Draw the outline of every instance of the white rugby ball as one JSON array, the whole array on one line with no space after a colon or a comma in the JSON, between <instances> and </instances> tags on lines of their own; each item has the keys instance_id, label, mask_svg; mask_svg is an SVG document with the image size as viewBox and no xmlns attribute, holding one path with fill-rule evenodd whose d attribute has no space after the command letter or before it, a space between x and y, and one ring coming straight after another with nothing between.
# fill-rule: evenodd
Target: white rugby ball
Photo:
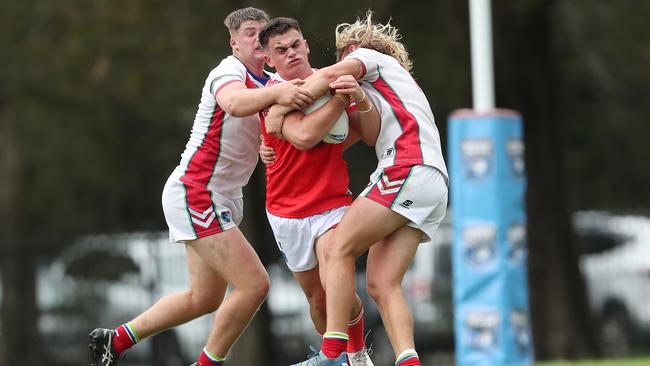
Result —
<instances>
[{"instance_id":1,"label":"white rugby ball","mask_svg":"<svg viewBox=\"0 0 650 366\"><path fill-rule=\"evenodd\" d=\"M334 124L330 130L325 136L322 141L326 143L335 144L341 143L346 139L348 134L349 122L346 110L343 110ZM327 93L318 99L311 105L304 110L304 114L308 114L319 108L333 97Z\"/></svg>"}]
</instances>

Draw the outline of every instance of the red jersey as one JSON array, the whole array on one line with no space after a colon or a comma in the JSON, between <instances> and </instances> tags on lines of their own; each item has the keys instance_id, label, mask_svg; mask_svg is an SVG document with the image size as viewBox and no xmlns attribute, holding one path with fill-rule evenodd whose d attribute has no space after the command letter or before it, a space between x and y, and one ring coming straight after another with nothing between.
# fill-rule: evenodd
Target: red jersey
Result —
<instances>
[{"instance_id":1,"label":"red jersey","mask_svg":"<svg viewBox=\"0 0 650 366\"><path fill-rule=\"evenodd\" d=\"M347 165L343 157L343 144L329 144L322 142L308 150L302 151L297 149L287 141L279 139L267 134L264 124L264 113L260 113L264 143L275 150L276 158L273 164L266 166L266 208L272 215L291 218L305 218L335 208L352 204L352 198L351 193L348 188L349 180ZM277 74L266 84L268 86L284 81Z\"/></svg>"}]
</instances>

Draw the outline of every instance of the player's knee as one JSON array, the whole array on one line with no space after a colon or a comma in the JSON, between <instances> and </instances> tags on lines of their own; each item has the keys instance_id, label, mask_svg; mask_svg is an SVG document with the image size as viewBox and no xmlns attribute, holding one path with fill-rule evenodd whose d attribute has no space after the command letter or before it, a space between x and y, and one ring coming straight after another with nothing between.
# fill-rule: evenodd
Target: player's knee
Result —
<instances>
[{"instance_id":1,"label":"player's knee","mask_svg":"<svg viewBox=\"0 0 650 366\"><path fill-rule=\"evenodd\" d=\"M200 294L195 291L191 290L188 293L189 298L195 313L200 315L204 315L212 312L216 310L220 305L222 301L222 297L216 296L212 296L205 294Z\"/></svg>"},{"instance_id":2,"label":"player's knee","mask_svg":"<svg viewBox=\"0 0 650 366\"><path fill-rule=\"evenodd\" d=\"M261 304L267 298L270 288L270 281L268 276L265 272L260 274L253 280L252 285L248 288L249 296L251 297L251 301Z\"/></svg>"},{"instance_id":3,"label":"player's knee","mask_svg":"<svg viewBox=\"0 0 650 366\"><path fill-rule=\"evenodd\" d=\"M401 291L401 286L399 281L389 280L384 277L376 276L368 276L367 285L367 291L369 296L378 304L382 303L385 299L391 297L395 291Z\"/></svg>"},{"instance_id":4,"label":"player's knee","mask_svg":"<svg viewBox=\"0 0 650 366\"><path fill-rule=\"evenodd\" d=\"M307 298L310 305L314 310L320 314L325 314L326 310L326 298L324 290L320 289L321 290L316 290L306 293Z\"/></svg>"},{"instance_id":5,"label":"player's knee","mask_svg":"<svg viewBox=\"0 0 650 366\"><path fill-rule=\"evenodd\" d=\"M346 240L336 240L330 245L326 254L326 262L329 263L333 261L335 262L337 261L353 259L354 260L358 255L354 250L354 243Z\"/></svg>"}]
</instances>

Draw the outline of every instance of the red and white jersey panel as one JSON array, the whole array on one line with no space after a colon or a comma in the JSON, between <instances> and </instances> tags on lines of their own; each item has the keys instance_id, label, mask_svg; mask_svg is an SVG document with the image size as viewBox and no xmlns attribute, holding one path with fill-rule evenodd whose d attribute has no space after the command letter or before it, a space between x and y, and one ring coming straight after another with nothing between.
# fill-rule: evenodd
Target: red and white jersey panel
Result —
<instances>
[{"instance_id":1,"label":"red and white jersey panel","mask_svg":"<svg viewBox=\"0 0 650 366\"><path fill-rule=\"evenodd\" d=\"M221 88L233 82L242 82L249 88L263 88L263 84L256 80L239 60L233 56L229 56L209 73L202 90L201 100L194 121L190 138L182 155L181 160L174 173L184 184L202 187L230 198L242 197L242 187L247 184L257 163L261 129L258 114L240 118L229 115L217 104L216 95Z\"/></svg>"},{"instance_id":2,"label":"red and white jersey panel","mask_svg":"<svg viewBox=\"0 0 650 366\"><path fill-rule=\"evenodd\" d=\"M364 74L360 80L362 86L381 115L381 129L375 148L379 163L378 168L396 165L430 165L441 171L444 176L448 181L448 174L442 153L439 134L430 105L424 93L408 71L402 67L395 58L367 48L359 48L345 57L359 60L364 68Z\"/></svg>"}]
</instances>

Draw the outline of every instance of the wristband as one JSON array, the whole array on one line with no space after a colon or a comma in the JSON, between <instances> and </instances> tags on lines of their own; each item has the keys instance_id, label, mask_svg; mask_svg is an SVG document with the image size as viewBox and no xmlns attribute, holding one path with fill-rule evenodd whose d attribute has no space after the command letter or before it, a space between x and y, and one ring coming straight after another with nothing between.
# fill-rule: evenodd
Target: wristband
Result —
<instances>
[{"instance_id":1,"label":"wristband","mask_svg":"<svg viewBox=\"0 0 650 366\"><path fill-rule=\"evenodd\" d=\"M357 104L361 103L366 100L366 95L365 91L362 90L363 95L361 99L357 100L356 101Z\"/></svg>"},{"instance_id":2,"label":"wristband","mask_svg":"<svg viewBox=\"0 0 650 366\"><path fill-rule=\"evenodd\" d=\"M373 104L371 103L369 103L369 107L365 110L361 110L358 108L357 107L357 112L361 113L361 114L370 112L373 108Z\"/></svg>"}]
</instances>

